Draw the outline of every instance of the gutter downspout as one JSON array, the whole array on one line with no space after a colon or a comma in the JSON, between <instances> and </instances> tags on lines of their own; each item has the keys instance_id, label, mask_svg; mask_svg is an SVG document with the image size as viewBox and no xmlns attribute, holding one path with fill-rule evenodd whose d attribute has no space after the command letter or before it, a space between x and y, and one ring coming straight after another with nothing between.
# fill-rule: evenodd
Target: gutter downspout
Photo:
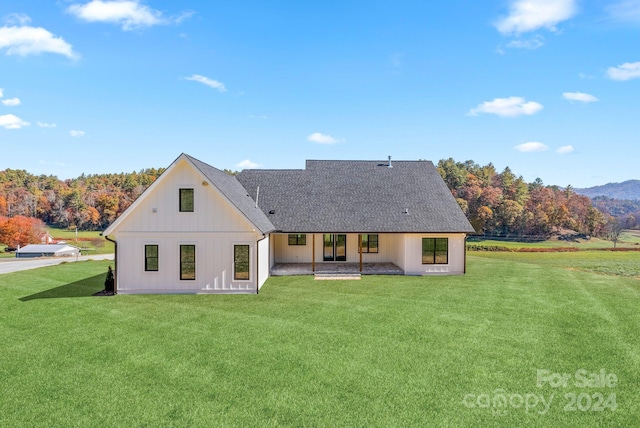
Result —
<instances>
[{"instance_id":1,"label":"gutter downspout","mask_svg":"<svg viewBox=\"0 0 640 428\"><path fill-rule=\"evenodd\" d=\"M108 235L102 235L106 238L105 239L113 243L114 243L114 268L115 272L114 277L114 294L117 294L118 274L118 270L117 266L118 260L117 242L109 237Z\"/></svg>"},{"instance_id":2,"label":"gutter downspout","mask_svg":"<svg viewBox=\"0 0 640 428\"><path fill-rule=\"evenodd\" d=\"M259 284L260 280L259 273L259 243L265 239L266 239L268 235L263 234L262 238L257 240L256 243L256 294L259 294Z\"/></svg>"}]
</instances>

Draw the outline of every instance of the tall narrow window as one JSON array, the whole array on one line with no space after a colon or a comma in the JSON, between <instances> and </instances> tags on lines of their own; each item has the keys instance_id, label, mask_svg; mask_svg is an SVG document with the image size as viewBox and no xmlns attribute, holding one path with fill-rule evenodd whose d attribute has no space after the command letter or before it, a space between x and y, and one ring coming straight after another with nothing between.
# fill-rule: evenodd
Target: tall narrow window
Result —
<instances>
[{"instance_id":1,"label":"tall narrow window","mask_svg":"<svg viewBox=\"0 0 640 428\"><path fill-rule=\"evenodd\" d=\"M378 234L362 234L360 240L361 238L362 253L378 253Z\"/></svg>"},{"instance_id":2,"label":"tall narrow window","mask_svg":"<svg viewBox=\"0 0 640 428\"><path fill-rule=\"evenodd\" d=\"M190 188L180 188L179 191L179 212L194 212L194 189Z\"/></svg>"},{"instance_id":3,"label":"tall narrow window","mask_svg":"<svg viewBox=\"0 0 640 428\"><path fill-rule=\"evenodd\" d=\"M448 264L448 238L422 238L422 264Z\"/></svg>"},{"instance_id":4,"label":"tall narrow window","mask_svg":"<svg viewBox=\"0 0 640 428\"><path fill-rule=\"evenodd\" d=\"M159 271L158 252L158 245L145 245L145 271Z\"/></svg>"},{"instance_id":5,"label":"tall narrow window","mask_svg":"<svg viewBox=\"0 0 640 428\"><path fill-rule=\"evenodd\" d=\"M249 270L250 272L249 253L249 245L234 245L234 280L250 280Z\"/></svg>"},{"instance_id":6,"label":"tall narrow window","mask_svg":"<svg viewBox=\"0 0 640 428\"><path fill-rule=\"evenodd\" d=\"M180 280L196 280L196 245L180 245Z\"/></svg>"},{"instance_id":7,"label":"tall narrow window","mask_svg":"<svg viewBox=\"0 0 640 428\"><path fill-rule=\"evenodd\" d=\"M305 246L306 244L306 234L289 234L288 237L288 245L293 246Z\"/></svg>"}]
</instances>

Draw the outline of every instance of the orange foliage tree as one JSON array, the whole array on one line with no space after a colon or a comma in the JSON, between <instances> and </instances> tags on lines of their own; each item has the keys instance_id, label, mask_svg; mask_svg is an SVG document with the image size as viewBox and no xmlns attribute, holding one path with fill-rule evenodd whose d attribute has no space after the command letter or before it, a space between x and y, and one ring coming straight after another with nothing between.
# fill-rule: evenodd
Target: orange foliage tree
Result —
<instances>
[{"instance_id":1,"label":"orange foliage tree","mask_svg":"<svg viewBox=\"0 0 640 428\"><path fill-rule=\"evenodd\" d=\"M44 224L41 220L35 218L20 216L16 216L11 218L0 217L0 241L11 247L23 246L32 243L40 243L41 237L45 233Z\"/></svg>"}]
</instances>

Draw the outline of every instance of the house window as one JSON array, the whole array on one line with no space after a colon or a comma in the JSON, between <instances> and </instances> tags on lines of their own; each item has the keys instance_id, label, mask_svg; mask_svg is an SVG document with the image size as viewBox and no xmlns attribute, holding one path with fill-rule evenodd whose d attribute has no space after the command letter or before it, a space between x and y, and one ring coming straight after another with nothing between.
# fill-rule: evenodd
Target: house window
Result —
<instances>
[{"instance_id":1,"label":"house window","mask_svg":"<svg viewBox=\"0 0 640 428\"><path fill-rule=\"evenodd\" d=\"M190 188L180 188L179 191L179 212L194 212L194 189Z\"/></svg>"},{"instance_id":2,"label":"house window","mask_svg":"<svg viewBox=\"0 0 640 428\"><path fill-rule=\"evenodd\" d=\"M362 234L359 239L361 239L361 243L362 253L378 253L378 234Z\"/></svg>"},{"instance_id":3,"label":"house window","mask_svg":"<svg viewBox=\"0 0 640 428\"><path fill-rule=\"evenodd\" d=\"M195 280L196 276L196 245L180 245L180 280Z\"/></svg>"},{"instance_id":4,"label":"house window","mask_svg":"<svg viewBox=\"0 0 640 428\"><path fill-rule=\"evenodd\" d=\"M158 245L145 245L145 271L159 271L158 252Z\"/></svg>"},{"instance_id":5,"label":"house window","mask_svg":"<svg viewBox=\"0 0 640 428\"><path fill-rule=\"evenodd\" d=\"M422 264L448 264L448 238L422 238Z\"/></svg>"},{"instance_id":6,"label":"house window","mask_svg":"<svg viewBox=\"0 0 640 428\"><path fill-rule=\"evenodd\" d=\"M288 245L293 246L305 246L306 244L306 234L289 234L288 237Z\"/></svg>"},{"instance_id":7,"label":"house window","mask_svg":"<svg viewBox=\"0 0 640 428\"><path fill-rule=\"evenodd\" d=\"M249 245L234 245L234 280L250 280L249 272L250 268L249 257Z\"/></svg>"}]
</instances>

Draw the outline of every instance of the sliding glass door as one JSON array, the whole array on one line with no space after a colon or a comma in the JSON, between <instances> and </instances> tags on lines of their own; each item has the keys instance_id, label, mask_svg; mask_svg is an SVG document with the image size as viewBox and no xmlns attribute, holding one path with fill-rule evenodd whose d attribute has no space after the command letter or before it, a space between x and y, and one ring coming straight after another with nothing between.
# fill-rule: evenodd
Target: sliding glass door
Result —
<instances>
[{"instance_id":1,"label":"sliding glass door","mask_svg":"<svg viewBox=\"0 0 640 428\"><path fill-rule=\"evenodd\" d=\"M346 261L346 234L323 234L323 261Z\"/></svg>"}]
</instances>

